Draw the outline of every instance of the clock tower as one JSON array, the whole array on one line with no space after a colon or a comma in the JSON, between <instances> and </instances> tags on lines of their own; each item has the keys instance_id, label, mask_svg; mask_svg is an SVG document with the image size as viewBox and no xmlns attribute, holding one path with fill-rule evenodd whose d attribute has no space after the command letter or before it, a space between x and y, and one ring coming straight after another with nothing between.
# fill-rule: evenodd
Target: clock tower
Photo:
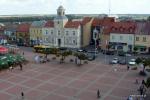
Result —
<instances>
[{"instance_id":1,"label":"clock tower","mask_svg":"<svg viewBox=\"0 0 150 100\"><path fill-rule=\"evenodd\" d=\"M54 24L55 28L60 28L60 29L64 28L65 25L68 21L68 19L65 15L65 8L64 10L63 6L59 6L57 10L57 15L54 19Z\"/></svg>"}]
</instances>

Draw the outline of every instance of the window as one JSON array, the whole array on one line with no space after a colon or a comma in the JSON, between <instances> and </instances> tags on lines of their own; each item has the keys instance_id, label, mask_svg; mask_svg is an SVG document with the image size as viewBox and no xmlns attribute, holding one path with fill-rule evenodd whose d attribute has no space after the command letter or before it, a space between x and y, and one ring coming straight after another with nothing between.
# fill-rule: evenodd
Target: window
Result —
<instances>
[{"instance_id":1,"label":"window","mask_svg":"<svg viewBox=\"0 0 150 100\"><path fill-rule=\"evenodd\" d=\"M66 35L68 35L68 31L66 31Z\"/></svg>"},{"instance_id":2,"label":"window","mask_svg":"<svg viewBox=\"0 0 150 100\"><path fill-rule=\"evenodd\" d=\"M143 37L143 42L146 42L146 37Z\"/></svg>"},{"instance_id":3,"label":"window","mask_svg":"<svg viewBox=\"0 0 150 100\"><path fill-rule=\"evenodd\" d=\"M48 30L46 30L45 34L47 35L48 34Z\"/></svg>"},{"instance_id":4,"label":"window","mask_svg":"<svg viewBox=\"0 0 150 100\"><path fill-rule=\"evenodd\" d=\"M73 31L73 35L75 35L75 31Z\"/></svg>"},{"instance_id":5,"label":"window","mask_svg":"<svg viewBox=\"0 0 150 100\"><path fill-rule=\"evenodd\" d=\"M51 36L53 33L53 31L51 31Z\"/></svg>"},{"instance_id":6,"label":"window","mask_svg":"<svg viewBox=\"0 0 150 100\"><path fill-rule=\"evenodd\" d=\"M76 42L77 41L73 40L73 44L76 44Z\"/></svg>"},{"instance_id":7,"label":"window","mask_svg":"<svg viewBox=\"0 0 150 100\"><path fill-rule=\"evenodd\" d=\"M112 36L112 40L116 39L115 38L115 36Z\"/></svg>"},{"instance_id":8,"label":"window","mask_svg":"<svg viewBox=\"0 0 150 100\"><path fill-rule=\"evenodd\" d=\"M132 41L132 36L129 36L129 40Z\"/></svg>"},{"instance_id":9,"label":"window","mask_svg":"<svg viewBox=\"0 0 150 100\"><path fill-rule=\"evenodd\" d=\"M120 40L123 40L123 38L124 37L120 36Z\"/></svg>"},{"instance_id":10,"label":"window","mask_svg":"<svg viewBox=\"0 0 150 100\"><path fill-rule=\"evenodd\" d=\"M136 41L139 41L139 37L136 37Z\"/></svg>"},{"instance_id":11,"label":"window","mask_svg":"<svg viewBox=\"0 0 150 100\"><path fill-rule=\"evenodd\" d=\"M140 48L141 53L142 52L146 51L146 48Z\"/></svg>"},{"instance_id":12,"label":"window","mask_svg":"<svg viewBox=\"0 0 150 100\"><path fill-rule=\"evenodd\" d=\"M59 24L59 21L56 23Z\"/></svg>"},{"instance_id":13,"label":"window","mask_svg":"<svg viewBox=\"0 0 150 100\"><path fill-rule=\"evenodd\" d=\"M60 35L60 31L58 31L58 35Z\"/></svg>"}]
</instances>

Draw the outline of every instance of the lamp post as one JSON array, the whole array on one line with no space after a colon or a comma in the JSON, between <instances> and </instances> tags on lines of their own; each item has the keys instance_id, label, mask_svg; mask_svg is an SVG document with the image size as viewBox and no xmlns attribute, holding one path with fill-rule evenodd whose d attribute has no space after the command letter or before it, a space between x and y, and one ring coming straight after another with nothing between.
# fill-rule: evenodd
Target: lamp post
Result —
<instances>
[{"instance_id":1,"label":"lamp post","mask_svg":"<svg viewBox=\"0 0 150 100\"><path fill-rule=\"evenodd\" d=\"M93 30L93 38L95 41L95 58L96 56L96 44L97 36L98 32L96 28Z\"/></svg>"}]
</instances>

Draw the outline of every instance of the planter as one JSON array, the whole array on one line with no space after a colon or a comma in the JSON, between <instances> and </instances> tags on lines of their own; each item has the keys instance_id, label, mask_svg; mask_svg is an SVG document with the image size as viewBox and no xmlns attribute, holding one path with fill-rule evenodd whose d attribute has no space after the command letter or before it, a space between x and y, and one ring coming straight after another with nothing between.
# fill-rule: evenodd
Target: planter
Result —
<instances>
[{"instance_id":1,"label":"planter","mask_svg":"<svg viewBox=\"0 0 150 100\"><path fill-rule=\"evenodd\" d=\"M137 70L137 67L133 67L133 68L130 69L132 70Z\"/></svg>"}]
</instances>

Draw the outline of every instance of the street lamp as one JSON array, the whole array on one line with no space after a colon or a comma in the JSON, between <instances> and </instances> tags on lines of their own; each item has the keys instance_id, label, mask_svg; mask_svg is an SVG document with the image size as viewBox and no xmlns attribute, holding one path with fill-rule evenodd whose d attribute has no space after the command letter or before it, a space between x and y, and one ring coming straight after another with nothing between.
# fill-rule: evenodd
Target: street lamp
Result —
<instances>
[{"instance_id":1,"label":"street lamp","mask_svg":"<svg viewBox=\"0 0 150 100\"><path fill-rule=\"evenodd\" d=\"M96 56L96 43L98 32L96 28L93 30L93 38L95 41L95 58Z\"/></svg>"}]
</instances>

